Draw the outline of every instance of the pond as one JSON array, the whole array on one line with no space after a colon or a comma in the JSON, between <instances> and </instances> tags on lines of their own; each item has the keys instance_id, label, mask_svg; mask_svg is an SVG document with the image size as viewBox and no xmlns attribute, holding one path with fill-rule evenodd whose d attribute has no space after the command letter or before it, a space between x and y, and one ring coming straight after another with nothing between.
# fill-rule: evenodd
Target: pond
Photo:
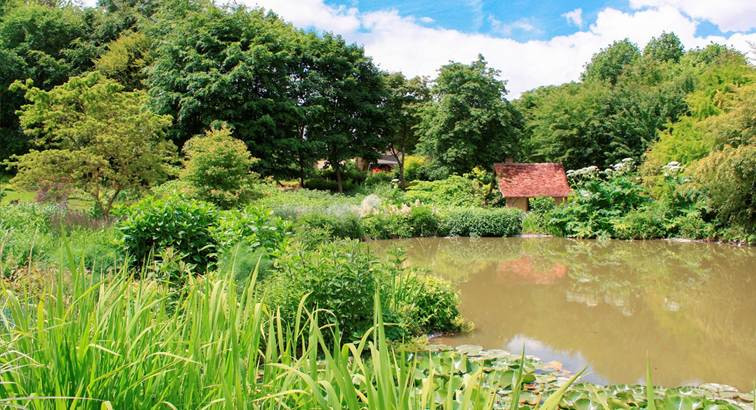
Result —
<instances>
[{"instance_id":1,"label":"pond","mask_svg":"<svg viewBox=\"0 0 756 410\"><path fill-rule=\"evenodd\" d=\"M568 370L575 371L587 366L590 374L582 380L604 384L643 383L647 358L651 364L655 384L671 386L709 382L729 384L743 391L752 390L756 381L756 253L753 248L740 248L728 245L661 241L582 241L557 238L419 238L406 240L374 241L369 244L377 253L384 254L391 248L400 247L406 251L407 263L453 282L460 292L462 314L476 325L471 333L438 338L434 342L452 345L472 344L519 353L522 348L545 361L560 361Z\"/></svg>"}]
</instances>

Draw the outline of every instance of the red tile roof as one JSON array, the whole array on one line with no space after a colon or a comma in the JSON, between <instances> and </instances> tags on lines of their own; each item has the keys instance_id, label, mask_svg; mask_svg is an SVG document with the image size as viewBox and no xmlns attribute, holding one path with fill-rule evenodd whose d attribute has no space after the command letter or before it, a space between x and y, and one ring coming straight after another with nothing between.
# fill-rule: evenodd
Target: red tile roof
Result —
<instances>
[{"instance_id":1,"label":"red tile roof","mask_svg":"<svg viewBox=\"0 0 756 410\"><path fill-rule=\"evenodd\" d=\"M541 196L554 197L565 197L569 195L570 189L563 166L556 163L496 163L494 167L500 191L505 198L528 197L537 197Z\"/></svg>"}]
</instances>

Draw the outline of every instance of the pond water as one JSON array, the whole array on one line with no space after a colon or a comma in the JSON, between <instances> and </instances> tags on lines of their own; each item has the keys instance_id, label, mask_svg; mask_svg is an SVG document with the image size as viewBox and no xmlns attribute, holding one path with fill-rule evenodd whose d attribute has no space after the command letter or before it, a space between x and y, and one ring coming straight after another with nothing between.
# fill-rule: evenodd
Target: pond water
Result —
<instances>
[{"instance_id":1,"label":"pond water","mask_svg":"<svg viewBox=\"0 0 756 410\"><path fill-rule=\"evenodd\" d=\"M451 345L472 344L519 353L522 348L545 361L559 360L568 370L575 371L587 366L590 373L584 380L596 383L643 383L647 357L650 362L655 383L667 386L712 382L732 385L744 392L752 389L756 380L756 250L725 245L660 241L582 241L553 238L419 238L415 239L370 242L370 247L382 255L391 248L400 247L406 251L407 263L453 282L459 291L463 316L475 323L475 329L467 334L438 338L437 342Z\"/></svg>"}]
</instances>

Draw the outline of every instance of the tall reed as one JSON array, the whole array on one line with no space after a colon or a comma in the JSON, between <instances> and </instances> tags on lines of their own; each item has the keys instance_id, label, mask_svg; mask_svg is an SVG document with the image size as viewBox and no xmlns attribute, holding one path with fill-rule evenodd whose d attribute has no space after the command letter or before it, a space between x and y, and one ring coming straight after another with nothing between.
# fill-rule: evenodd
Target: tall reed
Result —
<instances>
[{"instance_id":1,"label":"tall reed","mask_svg":"<svg viewBox=\"0 0 756 410\"><path fill-rule=\"evenodd\" d=\"M496 386L484 386L480 374L472 374L459 389L437 392L433 374L418 382L414 362L392 348L385 336L380 302L375 304L375 325L359 342L340 344L339 329L319 325L318 317L328 312L299 310L309 319L290 324L284 324L276 310L262 304L255 294L256 272L241 291L231 274L214 273L204 277L190 278L181 292L156 281L135 279L126 268L106 278L96 278L79 265L59 269L56 280L40 295L27 295L5 289L0 297L0 406L54 409L90 408L175 408L189 409L292 408L403 409L435 407L440 401L443 407L490 408L494 405Z\"/></svg>"}]
</instances>

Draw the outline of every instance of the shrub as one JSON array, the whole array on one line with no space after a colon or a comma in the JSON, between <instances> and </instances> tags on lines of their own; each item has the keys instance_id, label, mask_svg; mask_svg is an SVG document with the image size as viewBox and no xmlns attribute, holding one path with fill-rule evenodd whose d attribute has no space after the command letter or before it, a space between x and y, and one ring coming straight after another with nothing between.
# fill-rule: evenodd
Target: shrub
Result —
<instances>
[{"instance_id":1,"label":"shrub","mask_svg":"<svg viewBox=\"0 0 756 410\"><path fill-rule=\"evenodd\" d=\"M693 185L702 190L706 195L711 208L716 210L719 222L724 225L740 225L747 233L756 234L756 145L752 144L734 148L728 147L720 151L714 152L690 166L690 173L694 178Z\"/></svg>"},{"instance_id":2,"label":"shrub","mask_svg":"<svg viewBox=\"0 0 756 410\"><path fill-rule=\"evenodd\" d=\"M452 176L442 180L432 181L420 181L415 183L408 188L405 194L405 199L409 202L413 202L418 201L424 204L432 205L455 206L479 206L483 204L484 197L484 193L479 190L474 181L464 177L458 176Z\"/></svg>"},{"instance_id":3,"label":"shrub","mask_svg":"<svg viewBox=\"0 0 756 410\"><path fill-rule=\"evenodd\" d=\"M548 197L529 198L529 210L524 216L522 224L522 231L529 233L550 233L551 230L548 223L548 213L556 207L556 203L553 198Z\"/></svg>"},{"instance_id":4,"label":"shrub","mask_svg":"<svg viewBox=\"0 0 756 410\"><path fill-rule=\"evenodd\" d=\"M427 180L428 178L427 172L425 172L428 161L426 157L418 155L406 155L404 159L405 163L404 162L405 181L422 180Z\"/></svg>"},{"instance_id":5,"label":"shrub","mask_svg":"<svg viewBox=\"0 0 756 410\"><path fill-rule=\"evenodd\" d=\"M324 309L331 312L328 314L320 313L321 321L337 323L343 335L353 339L360 337L372 324L373 300L376 287L373 268L376 261L359 242L351 240L340 240L318 245L313 251L294 246L277 260L278 270L265 284L266 297L270 306L276 306L280 309L283 320L291 324L296 320L300 300L307 295L305 307L309 309Z\"/></svg>"},{"instance_id":6,"label":"shrub","mask_svg":"<svg viewBox=\"0 0 756 410\"><path fill-rule=\"evenodd\" d=\"M418 237L425 237L438 235L439 227L439 222L437 217L431 208L424 206L413 206L411 209L407 218L411 231L411 236Z\"/></svg>"},{"instance_id":7,"label":"shrub","mask_svg":"<svg viewBox=\"0 0 756 410\"><path fill-rule=\"evenodd\" d=\"M320 190L325 191L338 192L338 181L329 179L322 177L313 177L305 180L305 188L313 190ZM355 188L355 184L350 180L342 181L342 187L344 191L350 191Z\"/></svg>"},{"instance_id":8,"label":"shrub","mask_svg":"<svg viewBox=\"0 0 756 410\"><path fill-rule=\"evenodd\" d=\"M663 238L667 236L667 230L665 224L665 213L663 208L657 205L650 205L635 209L622 216L612 220L612 233L614 238L621 239L650 239Z\"/></svg>"},{"instance_id":9,"label":"shrub","mask_svg":"<svg viewBox=\"0 0 756 410\"><path fill-rule=\"evenodd\" d=\"M208 130L205 135L194 137L187 141L183 149L186 156L184 168L181 174L181 179L187 181L196 193L198 198L213 203L222 208L228 209L247 202L256 194L253 187L256 176L250 172L250 168L257 160L251 156L244 142L231 136L231 130L224 126L224 128Z\"/></svg>"},{"instance_id":10,"label":"shrub","mask_svg":"<svg viewBox=\"0 0 756 410\"><path fill-rule=\"evenodd\" d=\"M238 243L242 243L246 247L254 249L261 248L271 251L282 247L286 238L291 232L291 223L273 215L271 211L263 208L250 206L241 211L237 210L220 211L217 224L211 228L212 235L219 249L227 249Z\"/></svg>"},{"instance_id":11,"label":"shrub","mask_svg":"<svg viewBox=\"0 0 756 410\"><path fill-rule=\"evenodd\" d=\"M369 172L366 177L364 183L365 186L372 187L377 185L388 184L392 182L395 178L392 172Z\"/></svg>"},{"instance_id":12,"label":"shrub","mask_svg":"<svg viewBox=\"0 0 756 410\"><path fill-rule=\"evenodd\" d=\"M476 208L451 208L442 213L439 232L443 235L448 236L466 236L497 237L512 236L520 233L522 228L523 212L517 209L509 208L496 208L492 209Z\"/></svg>"},{"instance_id":13,"label":"shrub","mask_svg":"<svg viewBox=\"0 0 756 410\"><path fill-rule=\"evenodd\" d=\"M186 257L186 262L191 263L203 272L214 260L216 243L211 233L211 227L216 223L218 215L216 208L210 203L173 197L162 199L147 197L124 210L122 219L116 226L120 232L122 248L138 264L146 263L151 254L157 255L169 247L173 248L178 254Z\"/></svg>"},{"instance_id":14,"label":"shrub","mask_svg":"<svg viewBox=\"0 0 756 410\"><path fill-rule=\"evenodd\" d=\"M452 286L447 281L428 275L413 274L407 279L416 282L410 286L409 291L403 294L403 300L400 300L399 315L407 332L414 335L427 334L438 332L457 332L463 329L464 324L458 308L459 298Z\"/></svg>"},{"instance_id":15,"label":"shrub","mask_svg":"<svg viewBox=\"0 0 756 410\"><path fill-rule=\"evenodd\" d=\"M406 215L400 213L384 212L372 214L363 217L360 221L362 227L362 231L365 237L372 239L384 239L409 238L413 236L413 230Z\"/></svg>"},{"instance_id":16,"label":"shrub","mask_svg":"<svg viewBox=\"0 0 756 410\"><path fill-rule=\"evenodd\" d=\"M303 215L297 222L311 228L325 229L333 236L339 238L361 239L363 236L363 232L359 216L351 212L337 213L319 213L316 212Z\"/></svg>"}]
</instances>

